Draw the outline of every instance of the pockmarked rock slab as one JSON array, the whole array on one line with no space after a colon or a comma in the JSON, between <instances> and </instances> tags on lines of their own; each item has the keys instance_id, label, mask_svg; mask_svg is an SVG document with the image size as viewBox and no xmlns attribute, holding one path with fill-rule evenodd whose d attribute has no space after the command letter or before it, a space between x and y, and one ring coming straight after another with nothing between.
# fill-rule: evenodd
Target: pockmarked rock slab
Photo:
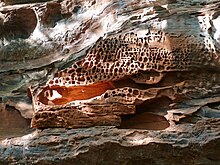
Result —
<instances>
[{"instance_id":1,"label":"pockmarked rock slab","mask_svg":"<svg viewBox=\"0 0 220 165\"><path fill-rule=\"evenodd\" d=\"M68 67L55 73L52 78L45 83L38 87L30 87L30 92L32 96L33 106L35 112L32 121L32 126L37 128L58 127L72 128L93 126L98 125L113 125L117 126L121 124L120 116L150 111L148 109L144 109L142 105L146 106L156 100L168 99L170 105L178 104L185 100L204 98L212 97L219 94L220 90L219 84L220 84L219 72L220 66L220 54L218 42L212 39L211 35L204 29L204 34L210 35L206 41L200 31L194 32L187 23L182 25L189 31L181 31L173 29L170 31L168 22L166 27L162 27L162 22L158 22L161 26L152 25L151 22L140 20L145 17L141 15L142 8L135 12L139 13L139 17L133 17L129 22L141 21L140 26L134 23L129 26L121 25L123 30L114 30L101 37L88 48L80 59L76 60ZM169 8L164 8L163 5L155 4L151 11L156 13L162 10L169 11ZM152 4L146 2L142 7L149 10ZM162 110L165 113L173 108L171 105ZM191 14L199 19L199 14ZM202 30L202 25L195 26ZM187 18L191 19L192 16L188 14ZM133 12L125 8L126 12ZM113 11L119 11L116 7ZM159 20L153 19L156 23ZM134 2L134 6L139 5ZM117 110L117 114L113 111ZM182 11L188 13L188 11Z\"/></svg>"}]
</instances>

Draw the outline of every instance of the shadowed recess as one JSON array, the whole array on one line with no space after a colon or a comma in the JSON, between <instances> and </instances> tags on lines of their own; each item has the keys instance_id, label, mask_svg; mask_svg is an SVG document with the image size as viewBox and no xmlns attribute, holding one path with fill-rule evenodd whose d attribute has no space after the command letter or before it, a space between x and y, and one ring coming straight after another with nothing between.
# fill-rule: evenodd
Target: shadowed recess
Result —
<instances>
[{"instance_id":1,"label":"shadowed recess","mask_svg":"<svg viewBox=\"0 0 220 165\"><path fill-rule=\"evenodd\" d=\"M32 33L36 27L37 25L37 18L35 13L33 9L27 8L18 8L20 9L9 11L11 12L6 12L2 11L3 15L4 13L6 18L4 24L0 24L0 37L4 37L9 40L21 38L23 39L27 39Z\"/></svg>"},{"instance_id":2,"label":"shadowed recess","mask_svg":"<svg viewBox=\"0 0 220 165\"><path fill-rule=\"evenodd\" d=\"M166 119L165 117L158 115L146 112L144 112L144 113L132 115L129 115L122 117L122 122L120 127L118 128L127 129L139 129L156 130L162 130L167 128L168 126L169 128L169 123Z\"/></svg>"},{"instance_id":3,"label":"shadowed recess","mask_svg":"<svg viewBox=\"0 0 220 165\"><path fill-rule=\"evenodd\" d=\"M136 114L122 116L122 122L120 126L120 128L125 129L138 129L157 130L161 130L166 129L170 125L169 123L163 115L164 115L168 112L165 111L169 108L169 104L173 101L167 97L161 97L150 101L146 101L136 106ZM158 114L153 114L156 113Z\"/></svg>"},{"instance_id":4,"label":"shadowed recess","mask_svg":"<svg viewBox=\"0 0 220 165\"><path fill-rule=\"evenodd\" d=\"M59 105L66 104L72 101L79 100L86 100L94 97L99 96L104 93L108 90L110 89L114 89L114 87L112 83L110 82L105 82L101 83L98 83L90 85L78 86L72 86L68 87L64 86L59 86L57 85L49 87L49 86L45 88L44 89L39 95L39 101L44 104L47 105L52 104Z\"/></svg>"},{"instance_id":5,"label":"shadowed recess","mask_svg":"<svg viewBox=\"0 0 220 165\"><path fill-rule=\"evenodd\" d=\"M9 106L7 106L4 108L0 107L0 139L8 138L13 137L25 135L28 132L30 132L30 119L26 119L21 116L20 112L13 107Z\"/></svg>"},{"instance_id":6,"label":"shadowed recess","mask_svg":"<svg viewBox=\"0 0 220 165\"><path fill-rule=\"evenodd\" d=\"M2 2L3 2L7 5L21 4L30 3L45 2L50 1L52 0L2 0Z\"/></svg>"}]
</instances>

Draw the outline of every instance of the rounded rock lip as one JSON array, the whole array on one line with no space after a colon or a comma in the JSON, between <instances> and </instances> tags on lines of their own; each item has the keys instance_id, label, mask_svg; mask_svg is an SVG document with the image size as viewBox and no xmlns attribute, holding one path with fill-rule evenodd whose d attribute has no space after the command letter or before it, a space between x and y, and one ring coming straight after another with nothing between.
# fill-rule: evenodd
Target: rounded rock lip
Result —
<instances>
[{"instance_id":1,"label":"rounded rock lip","mask_svg":"<svg viewBox=\"0 0 220 165\"><path fill-rule=\"evenodd\" d=\"M3 13L5 18L3 23L1 26L2 31L0 35L8 40L16 39L20 38L23 39L28 39L35 29L37 25L37 17L33 9L24 7L22 7L15 10L11 10L3 11L1 12Z\"/></svg>"}]
</instances>

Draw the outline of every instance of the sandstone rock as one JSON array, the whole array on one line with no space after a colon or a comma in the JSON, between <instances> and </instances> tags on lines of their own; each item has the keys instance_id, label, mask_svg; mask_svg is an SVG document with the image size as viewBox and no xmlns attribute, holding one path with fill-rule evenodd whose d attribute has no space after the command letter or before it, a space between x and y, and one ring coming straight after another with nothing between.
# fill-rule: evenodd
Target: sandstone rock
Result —
<instances>
[{"instance_id":1,"label":"sandstone rock","mask_svg":"<svg viewBox=\"0 0 220 165\"><path fill-rule=\"evenodd\" d=\"M175 165L182 164L186 165L191 164L195 164L218 165L220 161L220 145L219 136L220 134L219 119L210 119L208 120L202 120L194 125L190 124L180 124L177 126L164 130L158 131L136 130L132 129L128 130L111 127L96 127L80 129L62 129L62 128L39 130L25 136L16 138L8 139L0 142L0 163L5 164L56 164L123 164L136 164Z\"/></svg>"},{"instance_id":2,"label":"sandstone rock","mask_svg":"<svg viewBox=\"0 0 220 165\"><path fill-rule=\"evenodd\" d=\"M8 106L4 107L6 106L1 105L0 108L0 126L1 124L0 131L0 140L4 139L5 138L11 137L20 136L27 134L29 131L30 133L30 119L26 119L21 116L18 110L17 111L14 107Z\"/></svg>"},{"instance_id":3,"label":"sandstone rock","mask_svg":"<svg viewBox=\"0 0 220 165\"><path fill-rule=\"evenodd\" d=\"M16 10L12 10L6 11L2 10L1 13L4 14L4 21L0 28L1 30L0 36L1 38L4 37L8 39L24 38L28 38L34 30L37 24L37 19L34 11L32 10L34 9L26 8L19 8Z\"/></svg>"},{"instance_id":4,"label":"sandstone rock","mask_svg":"<svg viewBox=\"0 0 220 165\"><path fill-rule=\"evenodd\" d=\"M219 0L182 1L178 0L150 1L117 1L113 0L103 1L89 1L54 0L49 2L35 3L29 3L25 1L5 1L0 3L0 99L1 109L0 164L159 164L214 164L219 165L219 89L219 61ZM47 129L37 130L30 134L30 118L32 118L32 127L43 128L54 127Z\"/></svg>"},{"instance_id":5,"label":"sandstone rock","mask_svg":"<svg viewBox=\"0 0 220 165\"><path fill-rule=\"evenodd\" d=\"M85 118L81 116L81 105L89 108L97 104L108 107L108 104L124 104L124 106L136 106L161 97L166 97L172 100L170 104L178 103L187 99L207 97L219 93L219 63L220 59L219 52L219 46L214 40L211 46L204 42L204 37L200 33L184 31L173 30L171 33L169 28L165 27L150 27L151 23L143 21L141 25L137 28L136 24L124 27L123 31L114 31L101 38L90 47L86 52L85 57L75 62L69 67L55 73L53 78L47 81L46 85L39 88L30 89L32 94L34 108L36 117L32 118L32 127L44 127L43 121L46 122L48 127L55 127L54 123L48 122L51 120L49 111L58 111L60 117L55 117L69 124L57 124L57 127L75 128L79 126L77 121ZM67 110L68 116L72 116L72 113L79 114L79 119L75 118L75 123L64 117L59 111L63 109ZM153 10L155 13L169 10L155 4ZM107 117L105 122L108 126L111 121L113 126L120 124L120 120L117 122ZM91 121L85 120L81 127L87 126L91 126ZM105 114L100 113L96 113L97 119ZM131 21L138 21L139 19L135 17ZM80 105L77 111L75 105ZM146 7L152 5L146 3ZM171 111L172 107L166 109ZM203 72L199 74L201 68ZM210 74L212 78L207 78ZM87 110L83 114L88 114ZM120 110L124 112L124 108ZM139 5L134 3L134 6Z\"/></svg>"},{"instance_id":6,"label":"sandstone rock","mask_svg":"<svg viewBox=\"0 0 220 165\"><path fill-rule=\"evenodd\" d=\"M47 4L41 6L36 10L38 14L39 22L41 26L50 27L54 27L56 24L56 22L62 19L61 8L61 4L57 2L51 2L49 3L50 2L46 3Z\"/></svg>"}]
</instances>

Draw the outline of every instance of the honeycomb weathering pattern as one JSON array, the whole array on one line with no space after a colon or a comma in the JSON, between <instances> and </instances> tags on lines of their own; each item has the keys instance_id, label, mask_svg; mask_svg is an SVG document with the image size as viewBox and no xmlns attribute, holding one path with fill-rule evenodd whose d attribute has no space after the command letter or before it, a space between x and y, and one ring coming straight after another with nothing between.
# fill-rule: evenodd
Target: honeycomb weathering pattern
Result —
<instances>
[{"instance_id":1,"label":"honeycomb weathering pattern","mask_svg":"<svg viewBox=\"0 0 220 165\"><path fill-rule=\"evenodd\" d=\"M33 97L33 104L35 112L32 122L32 127L42 128L53 127L62 127L71 128L88 127L96 125L110 125L119 126L121 122L120 115L134 114L136 111L136 106L145 102L149 102L155 99L166 97L174 103L182 100L187 99L188 95L198 97L206 95L210 88L213 93L219 89L215 84L219 84L220 80L218 74L212 74L208 69L215 69L218 73L219 65L219 58L217 53L207 47L201 38L184 35L170 34L158 31L149 31L148 33L138 32L136 34L132 32L119 36L102 38L95 43L88 51L85 57L81 60L75 62L71 67L56 73L53 79L48 81L46 85L39 88L31 89L31 93ZM207 79L207 72L211 76Z\"/></svg>"},{"instance_id":2,"label":"honeycomb weathering pattern","mask_svg":"<svg viewBox=\"0 0 220 165\"><path fill-rule=\"evenodd\" d=\"M39 107L43 105L64 105L73 101L80 100L87 100L99 96L105 100L111 99L121 103L133 103L137 98L146 100L146 97L152 98L158 95L150 89L145 90L136 92L129 92L129 90L134 91L132 87L124 90L124 87L114 87L118 80L119 81L125 78L130 78L135 82L141 84L157 84L167 72L197 71L200 69L212 67L216 68L219 58L214 52L207 49L202 41L192 36L179 35L175 34L170 34L159 31L152 30L147 33L129 33L115 37L110 37L102 38L99 40L89 49L85 58L74 63L71 67L56 73L55 74L53 79L48 81L45 87L42 87L40 92L37 94L36 103ZM144 77L138 77L140 72L144 72ZM172 87L168 87L172 91Z\"/></svg>"},{"instance_id":3,"label":"honeycomb weathering pattern","mask_svg":"<svg viewBox=\"0 0 220 165\"><path fill-rule=\"evenodd\" d=\"M202 67L203 66L212 64L205 64L209 58L213 59L215 54L210 55L202 42L201 43L195 42L194 36L173 35L158 31L151 31L141 37L134 33L129 33L116 37L110 37L98 41L88 52L87 56L83 59L74 63L71 68L69 68L55 74L53 80L48 81L48 85L72 86L87 85L97 83L95 82L113 81L138 73L138 71L162 72L171 71L186 71Z\"/></svg>"}]
</instances>

